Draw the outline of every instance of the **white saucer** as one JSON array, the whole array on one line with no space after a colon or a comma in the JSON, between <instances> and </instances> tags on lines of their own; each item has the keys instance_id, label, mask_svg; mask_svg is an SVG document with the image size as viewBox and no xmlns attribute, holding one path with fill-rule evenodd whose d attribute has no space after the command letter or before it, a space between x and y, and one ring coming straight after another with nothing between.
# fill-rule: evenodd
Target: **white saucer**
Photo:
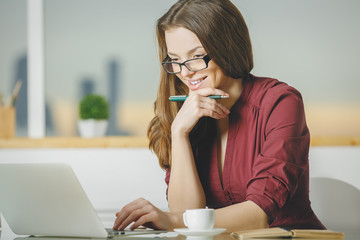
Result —
<instances>
[{"instance_id":1,"label":"white saucer","mask_svg":"<svg viewBox=\"0 0 360 240\"><path fill-rule=\"evenodd\" d=\"M187 228L177 228L179 229L174 229L174 231L181 234L181 235L190 236L214 236L223 232L227 229L225 228L216 228L209 230L190 230Z\"/></svg>"}]
</instances>

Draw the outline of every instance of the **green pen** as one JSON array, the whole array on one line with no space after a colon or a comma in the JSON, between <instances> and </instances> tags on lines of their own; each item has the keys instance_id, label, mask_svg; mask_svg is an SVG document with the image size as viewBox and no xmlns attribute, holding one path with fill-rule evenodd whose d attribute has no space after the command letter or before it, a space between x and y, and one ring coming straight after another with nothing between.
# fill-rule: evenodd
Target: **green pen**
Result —
<instances>
[{"instance_id":1,"label":"green pen","mask_svg":"<svg viewBox=\"0 0 360 240\"><path fill-rule=\"evenodd\" d=\"M177 95L175 96L170 96L169 99L171 101L185 101L187 99L188 95ZM208 97L214 99L220 99L229 98L229 96L221 95L210 95L206 97Z\"/></svg>"}]
</instances>

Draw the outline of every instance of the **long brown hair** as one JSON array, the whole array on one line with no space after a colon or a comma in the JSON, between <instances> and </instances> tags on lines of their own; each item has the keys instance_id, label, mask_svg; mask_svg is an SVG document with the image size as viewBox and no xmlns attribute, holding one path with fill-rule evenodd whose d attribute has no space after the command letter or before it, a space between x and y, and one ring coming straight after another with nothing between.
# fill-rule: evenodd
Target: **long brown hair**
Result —
<instances>
[{"instance_id":1,"label":"long brown hair","mask_svg":"<svg viewBox=\"0 0 360 240\"><path fill-rule=\"evenodd\" d=\"M207 53L212 59L223 71L226 75L236 79L247 79L249 74L253 67L253 59L250 38L246 24L239 10L228 0L179 0L157 21L156 32L158 41L159 53L159 58L162 62L167 56L167 48L165 38L165 31L171 28L183 27L195 33L199 39ZM160 166L164 169L169 168L171 164L171 125L182 104L177 102L170 102L168 99L170 95L184 95L188 94L188 88L173 74L168 74L165 70L161 68L160 77L160 84L158 90L157 97L154 106L155 116L150 123L148 130L149 148L157 155Z\"/></svg>"}]
</instances>

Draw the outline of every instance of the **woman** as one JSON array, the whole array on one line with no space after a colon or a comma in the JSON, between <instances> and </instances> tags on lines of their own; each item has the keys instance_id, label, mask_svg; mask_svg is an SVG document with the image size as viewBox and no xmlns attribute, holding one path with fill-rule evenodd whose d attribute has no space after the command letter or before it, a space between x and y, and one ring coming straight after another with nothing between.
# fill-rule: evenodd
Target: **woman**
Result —
<instances>
[{"instance_id":1,"label":"woman","mask_svg":"<svg viewBox=\"0 0 360 240\"><path fill-rule=\"evenodd\" d=\"M229 231L280 226L295 228L324 228L311 209L308 193L309 183L308 153L309 147L309 132L306 124L302 99L299 92L286 84L273 79L256 77L250 74L253 67L252 51L248 30L243 18L237 8L228 0L178 0L157 23L157 33L160 59L163 60L158 94L155 104L155 118L151 121L148 131L151 149L157 154L160 166L166 170L167 193L170 212L163 212L144 199L139 199L129 204L116 214L115 229L122 229L132 223L131 228L135 228L141 225L158 229L169 229L184 227L181 214L187 209L210 207L216 209L215 227L225 227ZM171 102L167 99L172 95L189 95L185 102ZM217 100L211 99L208 95L223 95L224 99Z\"/></svg>"}]
</instances>

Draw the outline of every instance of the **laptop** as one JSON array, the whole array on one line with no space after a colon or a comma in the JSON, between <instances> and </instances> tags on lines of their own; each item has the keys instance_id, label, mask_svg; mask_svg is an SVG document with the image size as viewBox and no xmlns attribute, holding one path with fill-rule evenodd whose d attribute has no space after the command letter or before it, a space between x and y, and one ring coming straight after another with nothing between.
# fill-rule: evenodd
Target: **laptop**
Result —
<instances>
[{"instance_id":1,"label":"laptop","mask_svg":"<svg viewBox=\"0 0 360 240\"><path fill-rule=\"evenodd\" d=\"M13 232L18 235L48 236L57 237L77 237L102 238L113 237L117 235L152 234L160 233L165 231L145 229L130 231L113 231L104 227L96 212L72 169L69 165L62 163L37 163L33 164L0 164L0 211Z\"/></svg>"}]
</instances>

